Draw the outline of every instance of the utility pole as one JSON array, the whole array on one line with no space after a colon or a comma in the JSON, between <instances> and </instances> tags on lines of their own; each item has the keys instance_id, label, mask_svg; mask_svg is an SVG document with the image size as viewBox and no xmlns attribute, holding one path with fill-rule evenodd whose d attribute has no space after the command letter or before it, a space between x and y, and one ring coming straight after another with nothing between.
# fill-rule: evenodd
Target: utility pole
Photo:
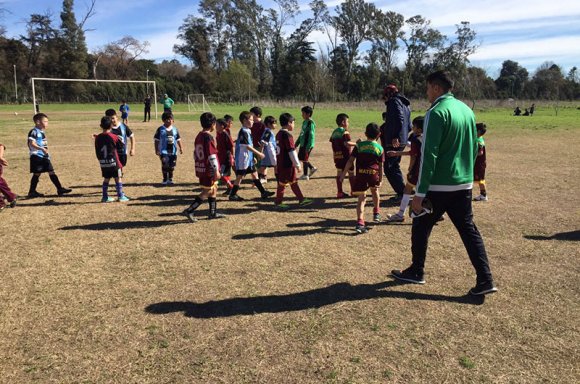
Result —
<instances>
[{"instance_id":1,"label":"utility pole","mask_svg":"<svg viewBox=\"0 0 580 384\"><path fill-rule=\"evenodd\" d=\"M149 94L149 82L148 84L149 79L148 75L149 71L149 69L146 69L146 81L147 79L146 88L146 92L148 96Z\"/></svg>"},{"instance_id":2,"label":"utility pole","mask_svg":"<svg viewBox=\"0 0 580 384\"><path fill-rule=\"evenodd\" d=\"M18 102L18 96L17 83L16 66L17 65L13 65L14 73L14 78L15 94L15 98L17 104Z\"/></svg>"}]
</instances>

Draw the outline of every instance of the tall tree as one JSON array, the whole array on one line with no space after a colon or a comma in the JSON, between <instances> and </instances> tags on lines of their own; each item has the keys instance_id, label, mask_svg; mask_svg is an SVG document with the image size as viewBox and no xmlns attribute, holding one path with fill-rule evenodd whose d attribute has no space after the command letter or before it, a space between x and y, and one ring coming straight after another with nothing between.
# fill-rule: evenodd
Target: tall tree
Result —
<instances>
[{"instance_id":1,"label":"tall tree","mask_svg":"<svg viewBox=\"0 0 580 384\"><path fill-rule=\"evenodd\" d=\"M372 46L373 56L376 56L380 63L386 77L388 77L394 64L396 51L400 48L398 41L402 39L404 35L402 28L404 24L404 19L403 15L391 11L383 12L379 9L375 11L375 23L373 23L373 29L371 37L373 45Z\"/></svg>"},{"instance_id":2,"label":"tall tree","mask_svg":"<svg viewBox=\"0 0 580 384\"><path fill-rule=\"evenodd\" d=\"M499 97L506 97L517 98L521 96L529 75L527 69L520 66L517 62L511 60L507 60L502 63L502 67L500 71L500 76L495 81Z\"/></svg>"},{"instance_id":3,"label":"tall tree","mask_svg":"<svg viewBox=\"0 0 580 384\"><path fill-rule=\"evenodd\" d=\"M87 78L88 73L87 62L87 47L84 32L77 23L75 15L73 11L74 0L63 0L63 7L60 15L61 21L61 30L60 37L61 43L60 56L59 58L61 71L60 75L65 78L79 78L83 79Z\"/></svg>"},{"instance_id":4,"label":"tall tree","mask_svg":"<svg viewBox=\"0 0 580 384\"><path fill-rule=\"evenodd\" d=\"M193 66L203 72L209 72L211 60L211 42L210 29L204 19L190 15L184 20L184 24L179 27L177 38L183 42L182 44L176 44L173 49L175 53L179 54L189 59Z\"/></svg>"}]
</instances>

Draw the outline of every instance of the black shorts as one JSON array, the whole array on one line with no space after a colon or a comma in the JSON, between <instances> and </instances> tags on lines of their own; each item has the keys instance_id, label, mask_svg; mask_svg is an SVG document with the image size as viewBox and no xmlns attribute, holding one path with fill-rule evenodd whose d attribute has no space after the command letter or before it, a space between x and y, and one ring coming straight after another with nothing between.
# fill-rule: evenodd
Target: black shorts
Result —
<instances>
[{"instance_id":1,"label":"black shorts","mask_svg":"<svg viewBox=\"0 0 580 384\"><path fill-rule=\"evenodd\" d=\"M101 168L101 172L103 177L106 178L121 178L122 176L122 170L121 168L113 167L109 167L105 168Z\"/></svg>"},{"instance_id":2,"label":"black shorts","mask_svg":"<svg viewBox=\"0 0 580 384\"><path fill-rule=\"evenodd\" d=\"M119 160L123 167L125 167L127 163L127 154L118 154L118 156Z\"/></svg>"},{"instance_id":3,"label":"black shorts","mask_svg":"<svg viewBox=\"0 0 580 384\"><path fill-rule=\"evenodd\" d=\"M251 165L251 166L245 169L237 170L237 168L235 172L237 176L244 176L248 174L251 174L257 171L255 165Z\"/></svg>"},{"instance_id":4,"label":"black shorts","mask_svg":"<svg viewBox=\"0 0 580 384\"><path fill-rule=\"evenodd\" d=\"M166 171L174 169L176 165L177 155L161 155L160 157L162 164L162 170L166 170Z\"/></svg>"},{"instance_id":5,"label":"black shorts","mask_svg":"<svg viewBox=\"0 0 580 384\"><path fill-rule=\"evenodd\" d=\"M45 158L37 156L30 156L30 173L41 173L50 172L54 171L54 169L49 158Z\"/></svg>"},{"instance_id":6,"label":"black shorts","mask_svg":"<svg viewBox=\"0 0 580 384\"><path fill-rule=\"evenodd\" d=\"M312 148L308 150L307 150L302 146L300 146L298 153L298 159L303 162L308 162L309 160L309 158Z\"/></svg>"}]
</instances>

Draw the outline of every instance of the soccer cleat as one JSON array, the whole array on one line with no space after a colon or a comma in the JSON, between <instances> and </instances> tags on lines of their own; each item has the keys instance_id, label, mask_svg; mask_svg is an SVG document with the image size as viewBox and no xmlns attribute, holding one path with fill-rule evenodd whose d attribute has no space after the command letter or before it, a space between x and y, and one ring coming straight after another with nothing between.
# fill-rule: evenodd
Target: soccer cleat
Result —
<instances>
[{"instance_id":1,"label":"soccer cleat","mask_svg":"<svg viewBox=\"0 0 580 384\"><path fill-rule=\"evenodd\" d=\"M174 185L174 183L172 179L168 179L167 181L167 185Z\"/></svg>"},{"instance_id":2,"label":"soccer cleat","mask_svg":"<svg viewBox=\"0 0 580 384\"><path fill-rule=\"evenodd\" d=\"M304 180L308 181L309 180L309 176L307 175L304 175L300 176L299 180Z\"/></svg>"},{"instance_id":3,"label":"soccer cleat","mask_svg":"<svg viewBox=\"0 0 580 384\"><path fill-rule=\"evenodd\" d=\"M10 208L14 208L15 207L17 203L16 199L8 203L8 207Z\"/></svg>"},{"instance_id":4,"label":"soccer cleat","mask_svg":"<svg viewBox=\"0 0 580 384\"><path fill-rule=\"evenodd\" d=\"M161 184L164 185L168 185L168 180L163 180Z\"/></svg>"},{"instance_id":5,"label":"soccer cleat","mask_svg":"<svg viewBox=\"0 0 580 384\"><path fill-rule=\"evenodd\" d=\"M313 200L312 199L304 198L303 200L299 202L299 206L307 206L312 204L313 202Z\"/></svg>"},{"instance_id":6,"label":"soccer cleat","mask_svg":"<svg viewBox=\"0 0 580 384\"><path fill-rule=\"evenodd\" d=\"M65 188L61 188L57 190L57 192L58 196L62 196L71 192L72 192L72 189Z\"/></svg>"},{"instance_id":7,"label":"soccer cleat","mask_svg":"<svg viewBox=\"0 0 580 384\"><path fill-rule=\"evenodd\" d=\"M231 192L231 188L227 188L223 193L222 195L225 196L229 196Z\"/></svg>"},{"instance_id":8,"label":"soccer cleat","mask_svg":"<svg viewBox=\"0 0 580 384\"><path fill-rule=\"evenodd\" d=\"M276 209L282 211L284 211L290 209L290 206L287 204L281 203L279 204L275 204Z\"/></svg>"},{"instance_id":9,"label":"soccer cleat","mask_svg":"<svg viewBox=\"0 0 580 384\"><path fill-rule=\"evenodd\" d=\"M272 191L265 191L261 196L262 199L267 199L272 196L275 195L276 192Z\"/></svg>"},{"instance_id":10,"label":"soccer cleat","mask_svg":"<svg viewBox=\"0 0 580 384\"><path fill-rule=\"evenodd\" d=\"M310 172L310 177L311 177L317 172L318 168L315 167L311 169Z\"/></svg>"},{"instance_id":11,"label":"soccer cleat","mask_svg":"<svg viewBox=\"0 0 580 384\"><path fill-rule=\"evenodd\" d=\"M194 211L190 211L189 209L185 209L182 213L183 215L187 217L190 222L193 223L197 222L197 218L195 218L194 213Z\"/></svg>"},{"instance_id":12,"label":"soccer cleat","mask_svg":"<svg viewBox=\"0 0 580 384\"><path fill-rule=\"evenodd\" d=\"M44 197L44 194L33 191L28 193L27 198L31 199L34 198L40 197Z\"/></svg>"},{"instance_id":13,"label":"soccer cleat","mask_svg":"<svg viewBox=\"0 0 580 384\"><path fill-rule=\"evenodd\" d=\"M120 202L126 202L131 200L125 195L124 195L118 198L119 203Z\"/></svg>"},{"instance_id":14,"label":"soccer cleat","mask_svg":"<svg viewBox=\"0 0 580 384\"><path fill-rule=\"evenodd\" d=\"M497 292L499 290L495 286L492 280L487 282L481 283L477 283L475 287L474 287L469 290L469 294L472 295L476 296L488 294Z\"/></svg>"},{"instance_id":15,"label":"soccer cleat","mask_svg":"<svg viewBox=\"0 0 580 384\"><path fill-rule=\"evenodd\" d=\"M398 214L388 215L387 216L387 222L404 222L405 219L404 216L397 213Z\"/></svg>"},{"instance_id":16,"label":"soccer cleat","mask_svg":"<svg viewBox=\"0 0 580 384\"><path fill-rule=\"evenodd\" d=\"M480 195L474 198L473 200L476 201L488 201L488 199L487 195L481 195L480 193Z\"/></svg>"},{"instance_id":17,"label":"soccer cleat","mask_svg":"<svg viewBox=\"0 0 580 384\"><path fill-rule=\"evenodd\" d=\"M381 219L381 215L378 213L374 213L373 216L373 222L378 223L380 223L382 218Z\"/></svg>"},{"instance_id":18,"label":"soccer cleat","mask_svg":"<svg viewBox=\"0 0 580 384\"><path fill-rule=\"evenodd\" d=\"M213 220L211 219L216 219L225 218L226 216L225 214L219 213L216 212L215 214L211 215L208 216L208 219Z\"/></svg>"},{"instance_id":19,"label":"soccer cleat","mask_svg":"<svg viewBox=\"0 0 580 384\"><path fill-rule=\"evenodd\" d=\"M391 272L391 276L400 281L408 282L416 284L425 284L425 280L423 279L423 275L418 274L412 271L411 271L409 267L408 269L402 271L400 270L392 270Z\"/></svg>"},{"instance_id":20,"label":"soccer cleat","mask_svg":"<svg viewBox=\"0 0 580 384\"><path fill-rule=\"evenodd\" d=\"M233 195L230 194L229 199L229 201L244 201L245 199L238 195L237 194Z\"/></svg>"},{"instance_id":21,"label":"soccer cleat","mask_svg":"<svg viewBox=\"0 0 580 384\"><path fill-rule=\"evenodd\" d=\"M368 232L368 228L363 224L357 224L355 227L355 231L360 234L363 234Z\"/></svg>"},{"instance_id":22,"label":"soccer cleat","mask_svg":"<svg viewBox=\"0 0 580 384\"><path fill-rule=\"evenodd\" d=\"M115 201L115 199L111 197L103 197L101 200L102 203L110 203Z\"/></svg>"}]
</instances>

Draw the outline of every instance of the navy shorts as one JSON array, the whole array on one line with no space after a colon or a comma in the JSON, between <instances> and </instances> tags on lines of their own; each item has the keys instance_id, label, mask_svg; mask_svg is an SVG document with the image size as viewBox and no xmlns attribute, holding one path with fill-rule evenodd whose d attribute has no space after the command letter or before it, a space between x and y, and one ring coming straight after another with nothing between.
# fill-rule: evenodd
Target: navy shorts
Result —
<instances>
[{"instance_id":1,"label":"navy shorts","mask_svg":"<svg viewBox=\"0 0 580 384\"><path fill-rule=\"evenodd\" d=\"M31 156L30 159L30 173L42 173L55 171L51 163L50 158L45 158L37 156Z\"/></svg>"}]
</instances>

